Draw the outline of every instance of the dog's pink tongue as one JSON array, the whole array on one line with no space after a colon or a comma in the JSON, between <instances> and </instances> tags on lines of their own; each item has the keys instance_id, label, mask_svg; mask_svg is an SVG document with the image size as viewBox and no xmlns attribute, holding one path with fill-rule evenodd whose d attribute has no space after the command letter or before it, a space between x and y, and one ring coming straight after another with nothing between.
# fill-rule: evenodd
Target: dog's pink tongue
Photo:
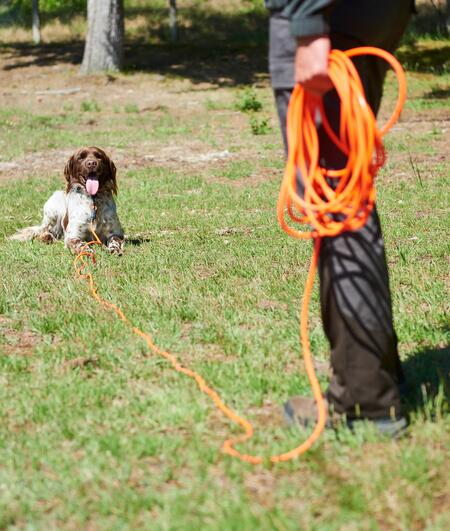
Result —
<instances>
[{"instance_id":1,"label":"dog's pink tongue","mask_svg":"<svg viewBox=\"0 0 450 531\"><path fill-rule=\"evenodd\" d=\"M89 194L93 196L94 194L95 196L98 191L99 185L99 181L96 179L87 179L86 184L86 189Z\"/></svg>"}]
</instances>

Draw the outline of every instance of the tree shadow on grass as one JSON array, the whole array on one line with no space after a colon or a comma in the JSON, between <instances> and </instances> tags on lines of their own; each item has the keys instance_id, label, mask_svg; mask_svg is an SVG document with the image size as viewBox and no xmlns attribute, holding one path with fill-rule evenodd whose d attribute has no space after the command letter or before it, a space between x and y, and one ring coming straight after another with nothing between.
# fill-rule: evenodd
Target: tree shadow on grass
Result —
<instances>
[{"instance_id":1,"label":"tree shadow on grass","mask_svg":"<svg viewBox=\"0 0 450 531\"><path fill-rule=\"evenodd\" d=\"M243 9L235 12L214 10L206 1L204 5L179 9L179 40L176 44L169 41L168 9L150 5L126 9L126 20L127 34L125 46L125 72L146 71L165 76L172 76L189 79L196 84L206 82L219 86L231 86L257 83L262 78L267 78L267 55L268 33L267 13L263 8ZM428 34L435 25L437 11L421 9L418 16L414 17L406 34L398 56L406 68L413 71L438 73L450 70L450 43L435 41L428 46L417 46L417 37L424 33ZM45 43L39 46L12 43L2 45L11 59L4 69L11 70L32 66L50 66L60 63L81 64L84 44L82 40L59 43ZM59 13L56 19L66 20L64 13Z\"/></svg>"},{"instance_id":2,"label":"tree shadow on grass","mask_svg":"<svg viewBox=\"0 0 450 531\"><path fill-rule=\"evenodd\" d=\"M230 86L256 83L261 77L267 77L267 15L264 10L223 13L209 9L192 8L180 10L179 42L171 43L168 39L168 29L165 21L166 9L148 7L137 10L127 10L127 21L130 25L125 44L125 72L148 71L157 74L185 78L195 83L207 82L221 86ZM13 70L33 66L49 67L58 63L81 64L84 43L79 41L45 44L38 46L12 43L3 47L10 59L4 70ZM149 25L133 28L133 19L143 14Z\"/></svg>"},{"instance_id":3,"label":"tree shadow on grass","mask_svg":"<svg viewBox=\"0 0 450 531\"><path fill-rule=\"evenodd\" d=\"M267 76L267 12L263 9L243 9L236 12L215 10L208 3L179 9L179 43L171 43L169 38L168 13L166 8L148 5L126 9L127 38L125 45L125 72L149 71L160 75L182 77L197 83L207 82L220 86L229 86L251 84ZM417 46L417 37L436 28L437 10L421 10L412 21L404 39L404 44L397 54L408 70L438 73L450 70L450 43L436 43L432 46L422 47ZM51 66L58 63L81 64L84 43L80 41L35 45L19 44L5 45L12 61L4 67L6 71L31 66ZM64 11L52 17L66 21Z\"/></svg>"},{"instance_id":4,"label":"tree shadow on grass","mask_svg":"<svg viewBox=\"0 0 450 531\"><path fill-rule=\"evenodd\" d=\"M450 98L450 88L440 89L442 88L433 88L433 89L426 93L424 96L425 99L444 99L446 100Z\"/></svg>"},{"instance_id":5,"label":"tree shadow on grass","mask_svg":"<svg viewBox=\"0 0 450 531\"><path fill-rule=\"evenodd\" d=\"M407 384L407 394L405 398L406 411L411 412L422 409L427 401L435 399L440 392L443 393L445 399L450 405L450 345L436 349L424 349L412 354L403 363Z\"/></svg>"},{"instance_id":6,"label":"tree shadow on grass","mask_svg":"<svg viewBox=\"0 0 450 531\"><path fill-rule=\"evenodd\" d=\"M442 73L450 71L450 44L440 44L436 43L432 46L428 47L420 47L414 42L405 45L396 54L403 66L408 70L419 72Z\"/></svg>"},{"instance_id":7,"label":"tree shadow on grass","mask_svg":"<svg viewBox=\"0 0 450 531\"><path fill-rule=\"evenodd\" d=\"M249 48L235 47L230 45L212 47L177 45L152 45L128 41L125 46L125 72L147 71L164 76L190 79L194 83L210 83L219 86L236 86L256 83L260 80L267 78L267 61L265 48ZM77 65L81 65L84 44L80 41L62 44L44 44L40 46L17 44L8 46L7 51L11 61L2 68L7 71L34 66L39 67L47 67L62 63Z\"/></svg>"},{"instance_id":8,"label":"tree shadow on grass","mask_svg":"<svg viewBox=\"0 0 450 531\"><path fill-rule=\"evenodd\" d=\"M0 46L0 50L4 50L11 60L2 69L8 71L34 66L41 67L52 66L60 63L73 64L81 64L84 47L84 42L76 42L58 43L44 43L38 46L29 44L17 43Z\"/></svg>"}]
</instances>

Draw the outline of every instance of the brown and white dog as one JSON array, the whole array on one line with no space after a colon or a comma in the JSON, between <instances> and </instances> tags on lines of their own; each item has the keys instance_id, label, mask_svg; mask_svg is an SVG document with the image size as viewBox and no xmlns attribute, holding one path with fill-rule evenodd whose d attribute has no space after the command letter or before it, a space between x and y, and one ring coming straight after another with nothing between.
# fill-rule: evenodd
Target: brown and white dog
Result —
<instances>
[{"instance_id":1,"label":"brown and white dog","mask_svg":"<svg viewBox=\"0 0 450 531\"><path fill-rule=\"evenodd\" d=\"M119 255L123 254L124 234L117 213L114 197L117 193L116 166L104 151L96 147L87 147L80 149L73 154L66 164L64 171L66 182L66 191L56 191L45 203L43 211L43 219L41 225L22 229L9 238L14 240L25 241L35 238L47 243L51 243L56 240L64 239L65 244L71 251L78 253L85 243L92 240L91 220L95 231L104 245L113 253Z\"/></svg>"}]
</instances>

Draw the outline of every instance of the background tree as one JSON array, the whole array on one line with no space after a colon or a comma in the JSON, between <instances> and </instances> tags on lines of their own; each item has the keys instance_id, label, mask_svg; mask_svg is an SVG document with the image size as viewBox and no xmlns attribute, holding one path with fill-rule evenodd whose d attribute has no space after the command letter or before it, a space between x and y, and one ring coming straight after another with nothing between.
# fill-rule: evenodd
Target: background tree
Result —
<instances>
[{"instance_id":1,"label":"background tree","mask_svg":"<svg viewBox=\"0 0 450 531\"><path fill-rule=\"evenodd\" d=\"M87 11L88 26L85 46L81 70L82 74L112 70L120 70L123 65L124 16L123 0L88 0Z\"/></svg>"},{"instance_id":2,"label":"background tree","mask_svg":"<svg viewBox=\"0 0 450 531\"><path fill-rule=\"evenodd\" d=\"M447 14L446 21L447 33L450 34L450 0L447 0Z\"/></svg>"},{"instance_id":3,"label":"background tree","mask_svg":"<svg viewBox=\"0 0 450 531\"><path fill-rule=\"evenodd\" d=\"M169 22L171 38L172 41L176 41L178 37L177 30L177 5L176 0L169 0Z\"/></svg>"},{"instance_id":4,"label":"background tree","mask_svg":"<svg viewBox=\"0 0 450 531\"><path fill-rule=\"evenodd\" d=\"M32 0L32 30L33 42L38 45L41 41L40 24L39 1L39 0Z\"/></svg>"}]
</instances>

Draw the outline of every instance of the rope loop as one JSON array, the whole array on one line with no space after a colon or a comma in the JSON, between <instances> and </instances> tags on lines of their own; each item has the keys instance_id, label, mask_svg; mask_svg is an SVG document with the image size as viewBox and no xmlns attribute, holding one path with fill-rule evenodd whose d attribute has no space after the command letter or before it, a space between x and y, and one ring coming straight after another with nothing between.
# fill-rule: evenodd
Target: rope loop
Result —
<instances>
[{"instance_id":1,"label":"rope loop","mask_svg":"<svg viewBox=\"0 0 450 531\"><path fill-rule=\"evenodd\" d=\"M346 231L354 231L364 226L374 206L376 196L374 182L378 170L386 162L382 137L398 119L406 97L406 78L401 66L395 58L386 51L370 47L362 47L347 51L331 50L329 64L329 75L340 102L339 130L335 131L329 121L323 100L306 92L299 84L294 89L288 110L287 127L289 151L284 177L278 198L277 213L280 226L291 236L303 239L335 236ZM364 90L356 68L350 58L363 55L370 55L382 58L390 64L397 76L399 84L399 94L394 112L384 127L378 128L375 117L364 96ZM342 153L345 164L340 168L330 170L320 166L319 134L316 123ZM312 230L302 230L294 224L310 225ZM294 225L289 225L286 219L286 213Z\"/></svg>"}]
</instances>

